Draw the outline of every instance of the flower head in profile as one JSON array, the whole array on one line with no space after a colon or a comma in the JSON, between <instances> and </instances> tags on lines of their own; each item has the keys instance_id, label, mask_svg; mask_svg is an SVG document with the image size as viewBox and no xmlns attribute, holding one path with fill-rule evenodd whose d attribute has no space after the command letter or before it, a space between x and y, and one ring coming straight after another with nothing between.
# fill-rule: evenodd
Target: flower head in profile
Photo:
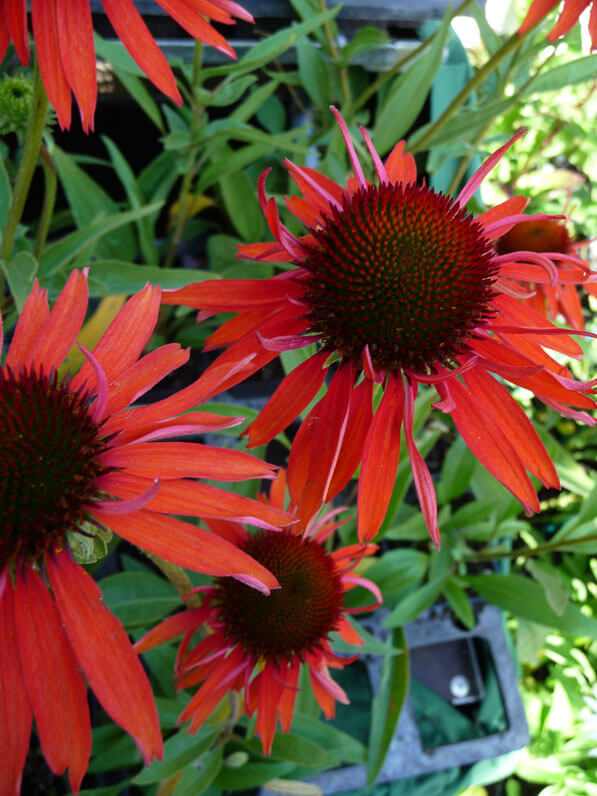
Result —
<instances>
[{"instance_id":1,"label":"flower head in profile","mask_svg":"<svg viewBox=\"0 0 597 796\"><path fill-rule=\"evenodd\" d=\"M454 199L418 182L414 160L400 141L383 163L364 128L362 132L374 164L377 180L366 179L343 118L335 111L354 171L345 188L314 169L284 162L302 195L286 198L287 209L305 226L305 234L297 237L282 223L275 200L265 195L266 171L259 180L259 199L275 241L240 246L241 256L265 262L290 262L294 267L268 280L215 280L164 293L163 301L200 308L200 318L222 310L240 314L223 324L207 342L212 348L227 346L212 366L237 368L220 386L227 388L258 370L283 351L314 344L315 351L286 377L247 431L250 446L264 444L289 425L312 401L328 377L328 389L306 417L294 439L288 465L289 492L304 521L345 487L360 463L358 494L358 529L361 540L373 539L385 516L395 480L403 431L420 504L432 539L439 544L436 499L431 475L416 445L413 433L414 402L420 385L431 385L439 395L435 407L450 416L475 457L519 499L529 514L540 507L529 473L551 488L560 485L554 466L531 422L503 383L504 379L529 390L555 411L591 422L593 384L577 383L568 369L546 352L547 348L578 358L583 350L569 335L520 301L531 270L534 282L557 282L558 270L553 260L535 252L519 251L498 255L493 242L518 222L544 216L525 216L526 199L514 197L476 217L467 211L466 203L517 136L490 156ZM566 262L584 263L570 254L556 254ZM237 364L252 353L254 357L245 369Z\"/></svg>"},{"instance_id":2,"label":"flower head in profile","mask_svg":"<svg viewBox=\"0 0 597 796\"><path fill-rule=\"evenodd\" d=\"M593 49L597 49L597 4L592 0L564 0L563 6L555 26L546 38L552 43L565 34L578 22L582 12L590 6L591 8L588 22L589 32ZM559 4L560 0L533 0L525 17L518 31L521 36L539 22Z\"/></svg>"},{"instance_id":3,"label":"flower head in profile","mask_svg":"<svg viewBox=\"0 0 597 796\"><path fill-rule=\"evenodd\" d=\"M581 302L576 284L586 279L583 286L590 294L597 296L597 276L590 273L587 266L581 263L575 255L575 250L584 246L586 242L573 243L563 220L543 218L517 223L504 235L497 240L496 247L499 255L520 250L536 252L555 262L558 268L557 281L533 283L532 277L529 281L530 290L527 304L540 313L554 320L562 316L567 324L577 329L584 330L584 320ZM574 255L568 259L563 259L561 255Z\"/></svg>"},{"instance_id":4,"label":"flower head in profile","mask_svg":"<svg viewBox=\"0 0 597 796\"><path fill-rule=\"evenodd\" d=\"M48 97L56 112L61 128L69 128L71 123L71 92L79 107L83 129L92 131L97 97L96 63L91 5L89 0L31 0L31 23L41 77ZM102 6L117 36L140 68L156 87L178 104L183 104L172 71L132 0L102 0ZM192 37L236 59L235 53L225 38L210 25L205 17L217 23L234 24L233 16L253 23L253 17L242 6L230 0L156 0L157 4ZM22 64L27 64L30 56L26 0L4 0L0 5L0 62L11 40Z\"/></svg>"},{"instance_id":5,"label":"flower head in profile","mask_svg":"<svg viewBox=\"0 0 597 796\"><path fill-rule=\"evenodd\" d=\"M184 390L154 404L130 407L156 383L187 360L189 354L173 343L141 356L157 321L161 289L147 286L125 304L76 375L60 377L59 370L80 329L87 310L87 275L74 271L51 310L45 292L35 283L16 325L0 375L0 767L3 793L18 793L34 716L43 754L55 774L68 769L72 789L77 793L89 761L91 738L85 678L108 714L135 739L146 762L162 754L161 732L149 682L123 628L102 601L100 590L81 564L102 558L112 533L175 564L216 576L231 575L266 592L278 585L274 576L237 546L171 514L242 520L268 528L287 524L289 515L255 500L240 497L195 480L202 477L232 480L272 476L271 468L247 453L215 449L193 442L168 440L236 424L237 420L189 410L195 405Z\"/></svg>"},{"instance_id":6,"label":"flower head in profile","mask_svg":"<svg viewBox=\"0 0 597 796\"><path fill-rule=\"evenodd\" d=\"M281 532L261 531L251 535L240 525L224 521L213 525L213 530L236 542L239 547L269 569L278 579L281 587L268 596L220 577L213 585L196 589L202 596L202 606L167 618L136 644L137 651L141 652L184 633L178 652L176 673L178 688L200 686L181 715L181 721L190 720L190 732L195 732L229 692L244 690L245 712L250 716L257 713L256 726L265 755L270 754L278 720L283 732L290 732L301 666L307 667L313 692L325 716L330 719L335 714L335 702L349 703L345 692L330 676L329 668L340 669L357 658L340 658L330 647L330 634L335 631L347 643L359 646L364 642L346 618L346 614L371 610L381 605L381 595L376 585L359 575L355 569L363 558L375 552L377 545L353 545L328 552L324 545L341 523L333 521L336 509L299 532L293 524ZM350 610L344 604L345 592L360 585L374 594L375 602L367 607ZM286 475L282 472L271 489L270 502L282 509ZM200 641L193 642L194 633L202 626L209 631Z\"/></svg>"}]
</instances>

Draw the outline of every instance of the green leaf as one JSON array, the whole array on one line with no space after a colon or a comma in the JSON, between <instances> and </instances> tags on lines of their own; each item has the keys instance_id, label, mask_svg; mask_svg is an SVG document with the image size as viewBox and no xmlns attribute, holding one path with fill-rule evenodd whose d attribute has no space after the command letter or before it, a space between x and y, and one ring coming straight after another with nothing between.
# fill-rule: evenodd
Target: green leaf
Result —
<instances>
[{"instance_id":1,"label":"green leaf","mask_svg":"<svg viewBox=\"0 0 597 796\"><path fill-rule=\"evenodd\" d=\"M140 572L126 572L109 576L101 581L100 585L106 604L111 611L116 614L126 628L144 627L160 620L181 605L180 598L172 585L164 579L152 574Z\"/></svg>"},{"instance_id":2,"label":"green leaf","mask_svg":"<svg viewBox=\"0 0 597 796\"><path fill-rule=\"evenodd\" d=\"M597 54L593 54L573 60L569 62L561 64L546 72L541 73L530 85L525 94L532 94L540 92L560 90L566 86L589 80L594 80L597 73Z\"/></svg>"},{"instance_id":3,"label":"green leaf","mask_svg":"<svg viewBox=\"0 0 597 796\"><path fill-rule=\"evenodd\" d=\"M443 589L443 594L457 619L468 629L473 629L476 624L476 620L475 615L466 592L458 582L456 578L452 577L445 582Z\"/></svg>"},{"instance_id":4,"label":"green leaf","mask_svg":"<svg viewBox=\"0 0 597 796\"><path fill-rule=\"evenodd\" d=\"M450 447L442 465L441 476L436 490L439 504L447 503L462 495L468 489L475 467L475 457L466 445L463 439L459 436Z\"/></svg>"},{"instance_id":5,"label":"green leaf","mask_svg":"<svg viewBox=\"0 0 597 796\"><path fill-rule=\"evenodd\" d=\"M173 792L173 796L198 796L206 790L213 782L222 768L223 760L222 747L209 751L201 757L198 768L192 766L186 770L179 781L176 785Z\"/></svg>"},{"instance_id":6,"label":"green leaf","mask_svg":"<svg viewBox=\"0 0 597 796\"><path fill-rule=\"evenodd\" d=\"M114 65L112 67L115 75L139 107L163 135L166 132L163 120L158 105L153 98L142 80L129 72Z\"/></svg>"},{"instance_id":7,"label":"green leaf","mask_svg":"<svg viewBox=\"0 0 597 796\"><path fill-rule=\"evenodd\" d=\"M176 289L192 283L214 278L216 274L198 269L189 270L185 269L168 269L155 266L147 266L116 260L98 260L90 263L90 294L96 297L122 293L131 294L137 292L148 282L152 284L158 284L164 289Z\"/></svg>"},{"instance_id":8,"label":"green leaf","mask_svg":"<svg viewBox=\"0 0 597 796\"><path fill-rule=\"evenodd\" d=\"M119 727L113 728L119 732L113 734L113 740L108 744L102 744L101 751L96 746L95 740L98 734L98 730L110 730L114 725L105 727L100 727L93 731L94 744L93 745L94 755L87 769L88 773L100 773L113 770L138 766L142 761L140 752L132 738L121 731Z\"/></svg>"},{"instance_id":9,"label":"green leaf","mask_svg":"<svg viewBox=\"0 0 597 796\"><path fill-rule=\"evenodd\" d=\"M474 132L480 130L497 117L505 113L512 106L518 103L520 100L519 95L506 99L489 102L478 109L469 111L462 111L447 121L427 143L428 149L455 141L466 141L473 137ZM411 149L417 145L419 140L425 135L433 123L431 122L417 129L407 140L406 148Z\"/></svg>"},{"instance_id":10,"label":"green leaf","mask_svg":"<svg viewBox=\"0 0 597 796\"><path fill-rule=\"evenodd\" d=\"M303 87L315 106L322 110L326 110L331 102L331 92L330 69L329 65L324 59L319 49L309 39L301 39L296 46L299 73Z\"/></svg>"},{"instance_id":11,"label":"green leaf","mask_svg":"<svg viewBox=\"0 0 597 796\"><path fill-rule=\"evenodd\" d=\"M234 174L229 174L221 178L219 182L225 207L232 223L245 242L250 242L261 239L265 232L265 224L263 215L261 211L254 186L243 171L239 171Z\"/></svg>"},{"instance_id":12,"label":"green leaf","mask_svg":"<svg viewBox=\"0 0 597 796\"><path fill-rule=\"evenodd\" d=\"M0 267L3 271L18 311L21 311L33 285L39 266L38 262L34 256L29 252L21 251L8 262L0 259Z\"/></svg>"},{"instance_id":13,"label":"green leaf","mask_svg":"<svg viewBox=\"0 0 597 796\"><path fill-rule=\"evenodd\" d=\"M210 747L216 738L218 731L208 726L202 726L196 734L189 734L186 730L182 730L164 742L164 755L163 760L156 760L138 774L133 780L134 784L145 785L161 781L188 767Z\"/></svg>"},{"instance_id":14,"label":"green leaf","mask_svg":"<svg viewBox=\"0 0 597 796\"><path fill-rule=\"evenodd\" d=\"M395 79L377 117L373 135L374 144L380 155L387 153L392 147L410 128L424 105L436 74L441 64L444 47L450 30L450 16L446 14L437 30L433 42L424 55L419 58L404 72Z\"/></svg>"},{"instance_id":15,"label":"green leaf","mask_svg":"<svg viewBox=\"0 0 597 796\"><path fill-rule=\"evenodd\" d=\"M385 627L401 627L416 618L431 605L433 604L442 591L447 578L443 577L427 583L409 594L403 599L397 605L384 620Z\"/></svg>"},{"instance_id":16,"label":"green leaf","mask_svg":"<svg viewBox=\"0 0 597 796\"><path fill-rule=\"evenodd\" d=\"M229 118L241 122L248 122L263 106L274 93L278 87L281 81L276 79L272 79L267 83L252 90L248 97L236 108L229 114Z\"/></svg>"},{"instance_id":17,"label":"green leaf","mask_svg":"<svg viewBox=\"0 0 597 796\"><path fill-rule=\"evenodd\" d=\"M332 755L320 745L312 740L293 733L286 733L278 732L275 736L270 757L274 760L286 761L298 766L305 766L325 769L337 766L340 762L339 758ZM261 743L258 739L254 739L245 743L254 754L259 754L261 749Z\"/></svg>"},{"instance_id":18,"label":"green leaf","mask_svg":"<svg viewBox=\"0 0 597 796\"><path fill-rule=\"evenodd\" d=\"M115 171L124 188L131 207L136 209L141 207L145 204L143 195L139 187L134 174L127 161L113 141L102 135L102 140L108 151ZM139 247L146 264L157 264L158 256L155 241L155 232L148 216L139 219L136 223L139 239Z\"/></svg>"},{"instance_id":19,"label":"green leaf","mask_svg":"<svg viewBox=\"0 0 597 796\"><path fill-rule=\"evenodd\" d=\"M240 61L233 65L211 68L203 71L203 76L205 80L213 76L223 75L232 72L237 75L255 71L274 59L278 58L281 54L295 45L300 39L316 30L335 17L340 10L340 6L336 6L324 12L313 16L308 20L292 25L266 37L256 45L250 49Z\"/></svg>"},{"instance_id":20,"label":"green leaf","mask_svg":"<svg viewBox=\"0 0 597 796\"><path fill-rule=\"evenodd\" d=\"M429 558L427 554L417 550L400 548L388 551L373 560L372 564L366 568L365 576L377 584L384 595L384 604L390 595L400 592L421 582L427 569Z\"/></svg>"},{"instance_id":21,"label":"green leaf","mask_svg":"<svg viewBox=\"0 0 597 796\"><path fill-rule=\"evenodd\" d=\"M5 167L3 159L0 159L0 230L3 230L5 226L12 197L12 191L9 177Z\"/></svg>"},{"instance_id":22,"label":"green leaf","mask_svg":"<svg viewBox=\"0 0 597 796\"><path fill-rule=\"evenodd\" d=\"M529 559L526 563L526 567L534 579L540 584L544 591L546 599L551 609L559 616L561 616L570 598L570 591L556 568L544 562L532 559Z\"/></svg>"},{"instance_id":23,"label":"green leaf","mask_svg":"<svg viewBox=\"0 0 597 796\"><path fill-rule=\"evenodd\" d=\"M367 774L367 785L372 786L382 767L394 734L408 690L409 676L409 662L404 631L398 627L392 634L392 646L403 650L403 654L396 656L385 656L378 691L372 702L372 707L368 749Z\"/></svg>"},{"instance_id":24,"label":"green leaf","mask_svg":"<svg viewBox=\"0 0 597 796\"><path fill-rule=\"evenodd\" d=\"M40 261L40 276L50 276L59 271L90 244L118 230L124 226L156 211L162 206L161 202L147 205L138 209L117 213L113 215L98 218L83 229L74 232L47 246L42 254ZM118 253L126 257L126 252Z\"/></svg>"},{"instance_id":25,"label":"green leaf","mask_svg":"<svg viewBox=\"0 0 597 796\"><path fill-rule=\"evenodd\" d=\"M347 65L351 59L358 55L364 54L388 44L389 40L388 35L383 31L377 28L371 27L365 27L358 30L349 43L342 48L341 53L342 64Z\"/></svg>"},{"instance_id":26,"label":"green leaf","mask_svg":"<svg viewBox=\"0 0 597 796\"><path fill-rule=\"evenodd\" d=\"M237 791L257 787L271 779L284 776L289 773L295 768L294 764L287 762L255 762L251 761L239 768L230 768L223 766L215 779L215 783L218 787L228 790Z\"/></svg>"},{"instance_id":27,"label":"green leaf","mask_svg":"<svg viewBox=\"0 0 597 796\"><path fill-rule=\"evenodd\" d=\"M556 614L548 604L543 588L531 579L516 575L496 575L463 576L462 580L466 582L486 600L500 608L531 621L557 629L561 632L577 636L586 636L597 639L597 620L582 613L576 605L568 603L561 615Z\"/></svg>"},{"instance_id":28,"label":"green leaf","mask_svg":"<svg viewBox=\"0 0 597 796\"><path fill-rule=\"evenodd\" d=\"M271 154L272 148L271 140L269 143L265 143L251 144L243 147L226 156L221 156L211 162L206 168L202 169L196 190L196 193L203 193L210 187L223 178L229 175L233 175L255 161L267 154Z\"/></svg>"},{"instance_id":29,"label":"green leaf","mask_svg":"<svg viewBox=\"0 0 597 796\"><path fill-rule=\"evenodd\" d=\"M365 762L366 756L366 748L357 740L350 735L336 728L329 723L295 711L292 723L293 734L306 738L325 749L338 760L357 764Z\"/></svg>"},{"instance_id":30,"label":"green leaf","mask_svg":"<svg viewBox=\"0 0 597 796\"><path fill-rule=\"evenodd\" d=\"M246 75L237 79L222 84L216 87L214 91L203 89L200 92L200 98L204 105L209 106L223 107L237 102L245 92L257 79L255 75Z\"/></svg>"},{"instance_id":31,"label":"green leaf","mask_svg":"<svg viewBox=\"0 0 597 796\"><path fill-rule=\"evenodd\" d=\"M74 219L78 228L83 231L100 217L108 217L120 212L120 207L86 172L77 165L72 157L55 146L51 152ZM96 236L92 239L95 243L98 256L105 257L121 257L133 260L138 250L131 230L126 228L126 224L119 224L109 237Z\"/></svg>"}]
</instances>

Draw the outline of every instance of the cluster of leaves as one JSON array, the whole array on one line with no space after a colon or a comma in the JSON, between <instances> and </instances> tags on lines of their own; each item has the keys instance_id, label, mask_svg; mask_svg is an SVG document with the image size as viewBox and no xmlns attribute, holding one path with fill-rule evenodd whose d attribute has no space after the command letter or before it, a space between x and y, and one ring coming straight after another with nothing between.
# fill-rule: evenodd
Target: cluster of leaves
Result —
<instances>
[{"instance_id":1,"label":"cluster of leaves","mask_svg":"<svg viewBox=\"0 0 597 796\"><path fill-rule=\"evenodd\" d=\"M350 125L367 124L381 156L402 136L436 185L455 187L481 147L494 148L520 126L530 127L525 143L503 161L493 191L533 190L534 209L561 210L561 196L549 192L558 187L573 189L580 236L588 236L596 215L588 175L596 169L590 132L596 56L581 57L575 32L562 52L530 37L513 45L493 31L476 3L463 3L479 24L485 53L484 63L467 83L465 66L445 72L445 47L455 47L447 14L425 41L375 79L362 65L363 56L388 46L388 35L374 28L361 28L347 44L338 45L337 6L325 11L317 0L291 0L299 20L248 48L236 64L201 67L199 46L193 64L175 63L185 106L158 104L142 82L142 73L118 45L97 38L97 50L141 109L161 147L159 154L136 174L116 141L103 136L104 158L79 157L58 147L49 128L43 142L52 168L45 170L49 223L20 224L11 257L0 263L14 302L3 315L9 329L36 278L56 296L74 267L89 267L91 295L109 299L83 333L97 338L118 307L117 294L131 294L149 281L168 289L217 276L270 276L274 267L233 259L238 244L264 239L267 231L255 192L257 176L267 167L274 168L267 187L279 196L294 191L281 164L286 155L344 182L347 169L344 146L327 110L330 103L340 104ZM167 644L146 654L166 742L164 759L143 770L135 744L113 723L95 728L91 774L118 771L119 782L100 791L107 796L131 785L148 793L207 794L252 789L264 783L283 792L317 793L308 783L299 791L290 782L342 764L364 764L373 783L386 756L408 689L408 665L403 628L438 600L446 601L459 625L472 629L477 621L471 597L477 594L515 618L519 659L526 665L524 688L534 742L516 770L521 779L551 784L550 796L573 782L577 793L590 793L597 773L586 757L594 728L597 608L592 557L597 554L597 479L594 468L597 434L529 403L526 407L557 466L564 492L543 495L543 513L534 519L520 518L520 504L486 472L450 427L431 420L431 391L417 398L414 427L418 448L434 467L443 550L431 548L424 522L412 496L412 475L404 444L390 508L379 536L382 551L364 572L383 592L389 640L379 641L359 627L366 641L362 652L383 657L382 674L364 737L358 738L323 720L307 687L300 691L292 734L277 736L270 759L261 756L252 721L242 718L235 699L225 700L198 734L190 736L175 724L190 695L175 691L172 675L176 646ZM121 572L100 581L106 603L136 638L181 604L175 590L142 561L120 554ZM189 312L165 313L161 335L199 348L210 330L209 322L197 327ZM0 229L5 226L13 190L14 152L0 143ZM185 241L203 237L206 248L192 270L181 267ZM89 172L90 165L117 177L120 198L114 198ZM282 355L283 367L289 372L311 352L305 349ZM53 213L52 179L58 181L66 203ZM578 378L593 378L595 353L588 353ZM340 530L345 543L356 539L354 518ZM431 92L431 119L417 123ZM279 61L292 49L297 61L284 69ZM219 404L213 411L238 415L239 408ZM283 222L298 232L295 219L281 208ZM244 407L242 413L252 420L255 410ZM461 91L454 75L461 70Z\"/></svg>"}]
</instances>

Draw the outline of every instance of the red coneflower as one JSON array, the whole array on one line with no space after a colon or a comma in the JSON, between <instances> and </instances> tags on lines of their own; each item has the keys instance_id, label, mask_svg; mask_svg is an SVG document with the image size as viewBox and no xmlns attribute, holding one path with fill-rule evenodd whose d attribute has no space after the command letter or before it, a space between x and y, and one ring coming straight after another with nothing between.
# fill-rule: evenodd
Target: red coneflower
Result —
<instances>
[{"instance_id":1,"label":"red coneflower","mask_svg":"<svg viewBox=\"0 0 597 796\"><path fill-rule=\"evenodd\" d=\"M264 754L270 754L278 717L283 732L290 732L301 664L307 665L314 694L325 716L330 719L335 714L335 701L349 702L345 693L329 674L329 667L339 669L359 656L347 659L338 656L330 649L329 634L335 631L349 644L362 645L362 640L344 614L373 610L381 604L381 595L376 585L357 574L355 568L363 557L375 552L377 545L353 545L328 553L323 544L342 523L331 521L337 509L299 532L291 525L281 533L261 531L251 536L241 525L224 521L213 525L213 530L236 542L238 546L274 573L281 587L267 597L239 583L217 579L214 585L194 589L202 595L202 607L174 615L157 626L134 646L140 653L184 633L177 656L176 675L179 689L201 684L180 717L183 722L190 718L190 732L195 732L229 692L244 690L245 711L250 716L257 712L256 730L260 737ZM376 597L373 605L351 611L344 606L344 593L358 585L367 589ZM271 503L281 509L283 505L285 478L283 473L272 485ZM191 646L194 633L203 626L209 632L203 639Z\"/></svg>"},{"instance_id":2,"label":"red coneflower","mask_svg":"<svg viewBox=\"0 0 597 796\"><path fill-rule=\"evenodd\" d=\"M71 91L78 103L84 131L92 130L97 96L96 63L90 0L31 0L31 21L39 66L44 87L62 128L69 128L71 123ZM105 12L117 35L139 67L158 88L178 104L183 104L173 74L165 57L157 45L132 0L101 0ZM233 0L155 0L191 36L234 58L235 53L224 37L211 27L205 16L218 23L234 24L233 16L253 23L253 16ZM0 59L1 61L11 40L22 63L27 64L29 60L29 44L26 0L0 0Z\"/></svg>"},{"instance_id":3,"label":"red coneflower","mask_svg":"<svg viewBox=\"0 0 597 796\"><path fill-rule=\"evenodd\" d=\"M168 514L242 519L268 528L288 524L290 516L260 502L240 497L194 480L201 477L236 480L272 476L272 468L246 453L212 448L197 443L170 441L166 439L226 427L238 421L196 411L178 416L192 406L183 391L150 406L128 407L161 379L188 359L188 353L172 343L139 358L155 327L160 304L160 289L147 286L127 302L99 341L77 376L59 378L57 371L74 342L87 312L87 281L85 273L73 272L52 310L36 281L21 313L0 374L0 772L0 795L18 793L34 715L44 757L55 774L68 768L72 791L78 791L89 760L91 736L84 675L108 714L135 739L146 761L162 754L160 728L149 682L121 624L105 607L98 587L79 562L102 557L102 544L114 533L142 548L179 565L217 576L231 575L266 592L278 585L274 576L234 544Z\"/></svg>"},{"instance_id":4,"label":"red coneflower","mask_svg":"<svg viewBox=\"0 0 597 796\"><path fill-rule=\"evenodd\" d=\"M306 417L293 442L288 473L290 496L306 519L340 492L361 463L358 498L358 524L360 539L372 539L383 521L396 476L402 428L420 501L431 537L439 543L435 494L431 476L413 440L413 407L419 384L434 386L440 399L435 407L451 415L464 440L480 462L520 500L528 513L539 510L538 499L527 470L548 487L560 485L553 463L526 415L495 375L526 388L558 412L593 423L586 411L595 408L592 385L575 382L570 371L545 352L545 347L579 358L582 349L566 333L520 302L518 283L556 281L558 270L550 259L536 252L495 253L494 240L519 221L543 216L524 216L525 199L515 196L475 218L465 208L484 178L518 136L491 155L454 199L416 182L415 161L399 142L383 164L364 128L362 132L374 162L379 184L366 180L342 116L334 109L355 172L345 189L313 169L284 162L303 195L286 198L287 208L307 227L307 234L297 238L281 222L275 200L265 198L266 171L259 180L259 199L275 241L240 246L241 256L263 262L292 262L295 267L269 280L214 280L163 293L164 302L201 308L200 318L221 311L241 313L211 335L209 347L229 346L212 367L235 366L237 371L219 384L223 390L242 380L284 351L316 342L319 350L288 375L247 431L250 446L264 444L290 424L313 399L330 373L329 390ZM585 269L583 262L568 254L557 254L558 261L573 262ZM237 364L249 355L254 357L245 368ZM374 414L373 395L381 399Z\"/></svg>"},{"instance_id":5,"label":"red coneflower","mask_svg":"<svg viewBox=\"0 0 597 796\"><path fill-rule=\"evenodd\" d=\"M592 0L564 0L563 7L556 24L547 37L548 41L553 43L560 37L566 34L579 20L580 16L585 9L592 5L588 25L593 49L597 48L597 4ZM518 31L519 35L523 34L540 21L559 4L559 0L533 0L529 9Z\"/></svg>"},{"instance_id":6,"label":"red coneflower","mask_svg":"<svg viewBox=\"0 0 597 796\"><path fill-rule=\"evenodd\" d=\"M586 277L586 266L581 267L574 259L569 261L558 263L558 276L555 285L548 282L533 284L533 290L527 301L532 308L555 320L560 314L568 324L579 330L584 330L584 321L582 307L576 285ZM563 221L546 218L518 223L496 242L496 248L499 254L523 250L538 252L550 258L554 255L563 254L573 254L576 249L582 247L587 242L573 243ZM592 275L584 285L587 291L597 296L596 276Z\"/></svg>"}]
</instances>

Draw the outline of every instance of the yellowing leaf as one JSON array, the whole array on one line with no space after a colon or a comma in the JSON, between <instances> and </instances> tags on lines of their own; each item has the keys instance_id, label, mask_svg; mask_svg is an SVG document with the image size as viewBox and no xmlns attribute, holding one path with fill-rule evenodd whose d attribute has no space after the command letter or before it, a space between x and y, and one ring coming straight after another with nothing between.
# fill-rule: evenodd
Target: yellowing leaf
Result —
<instances>
[{"instance_id":1,"label":"yellowing leaf","mask_svg":"<svg viewBox=\"0 0 597 796\"><path fill-rule=\"evenodd\" d=\"M92 352L94 347L126 301L126 295L115 295L103 298L94 313L83 326L74 344L60 368L61 377L66 372L75 373L79 370L85 360L85 356L77 345L79 343Z\"/></svg>"}]
</instances>

